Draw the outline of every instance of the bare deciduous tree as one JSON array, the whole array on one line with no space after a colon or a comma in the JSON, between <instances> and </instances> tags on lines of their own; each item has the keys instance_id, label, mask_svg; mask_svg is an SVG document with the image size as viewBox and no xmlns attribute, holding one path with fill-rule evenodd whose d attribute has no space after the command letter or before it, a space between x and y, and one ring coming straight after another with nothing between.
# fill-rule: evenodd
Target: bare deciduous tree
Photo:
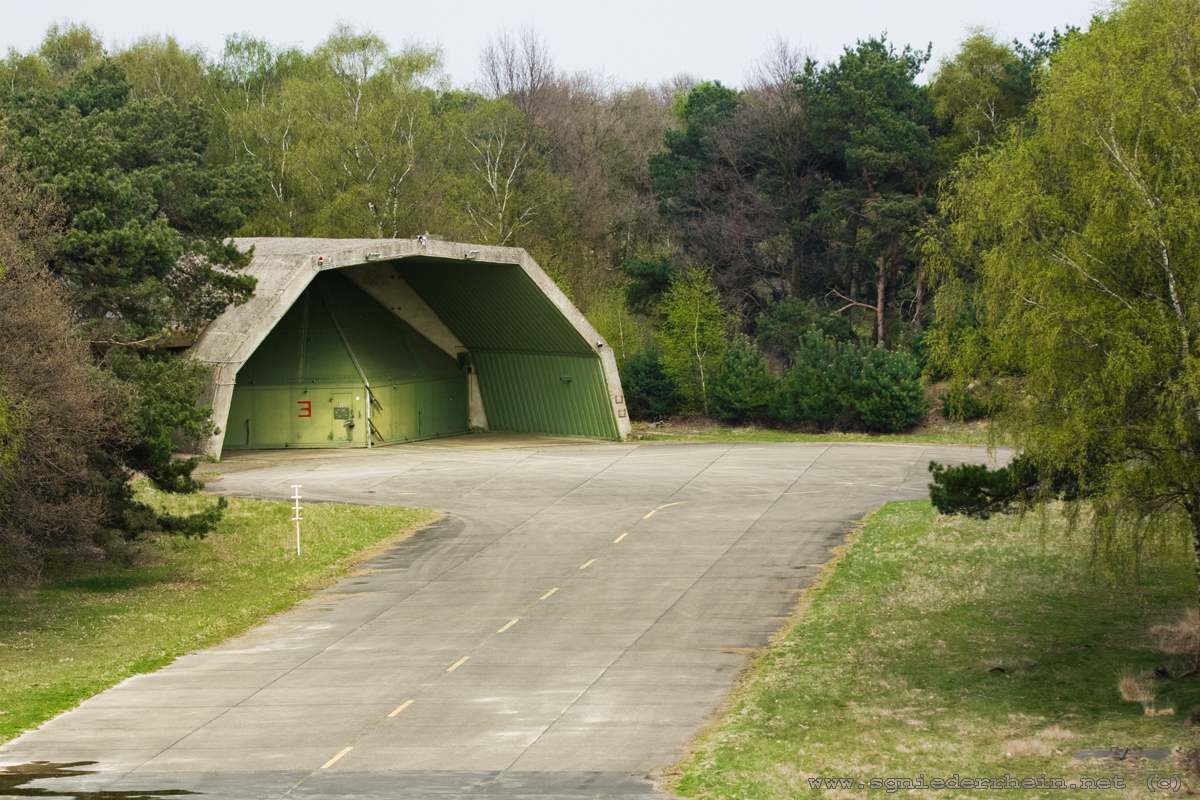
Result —
<instances>
[{"instance_id":1,"label":"bare deciduous tree","mask_svg":"<svg viewBox=\"0 0 1200 800\"><path fill-rule=\"evenodd\" d=\"M544 90L556 78L556 69L545 42L532 28L526 27L514 34L502 30L494 40L490 38L479 59L481 92L492 98L506 98L528 118L538 121L541 112Z\"/></svg>"}]
</instances>

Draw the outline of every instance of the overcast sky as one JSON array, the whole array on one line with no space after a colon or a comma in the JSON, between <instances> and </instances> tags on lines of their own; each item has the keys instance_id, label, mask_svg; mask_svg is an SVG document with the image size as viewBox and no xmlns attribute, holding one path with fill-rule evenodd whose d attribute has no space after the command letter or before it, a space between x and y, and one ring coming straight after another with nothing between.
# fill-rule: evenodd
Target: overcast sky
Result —
<instances>
[{"instance_id":1,"label":"overcast sky","mask_svg":"<svg viewBox=\"0 0 1200 800\"><path fill-rule=\"evenodd\" d=\"M52 21L86 22L100 32L109 47L149 34L170 34L186 45L198 45L213 56L220 55L225 35L242 31L273 42L310 48L320 42L338 20L372 29L395 47L409 40L442 46L447 71L458 86L475 81L478 53L495 32L532 26L544 39L560 69L602 71L626 82L656 83L682 72L734 86L743 85L747 70L777 35L823 61L835 58L846 43L886 32L893 43L934 46L934 60L952 54L971 26L983 26L1008 41L1071 24L1085 26L1093 13L1109 6L1095 0L1002 0L998 2L956 2L952 0L764 0L671 2L616 0L584 4L534 0L350 0L345 2L226 0L0 0L0 47L27 51L37 46Z\"/></svg>"}]
</instances>

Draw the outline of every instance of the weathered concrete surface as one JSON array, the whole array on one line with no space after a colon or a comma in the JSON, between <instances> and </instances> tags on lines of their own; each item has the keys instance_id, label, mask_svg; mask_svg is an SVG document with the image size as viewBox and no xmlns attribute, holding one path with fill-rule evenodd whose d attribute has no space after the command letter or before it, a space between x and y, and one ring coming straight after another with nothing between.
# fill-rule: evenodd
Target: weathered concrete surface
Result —
<instances>
[{"instance_id":1,"label":"weathered concrete surface","mask_svg":"<svg viewBox=\"0 0 1200 800\"><path fill-rule=\"evenodd\" d=\"M384 296L371 279L384 262L416 256L468 260L480 263L517 264L600 357L618 433L621 439L628 439L631 431L615 356L598 332L524 249L416 239L332 239L261 237L235 239L239 249L254 248L254 257L245 272L257 280L254 296L241 305L232 306L207 326L188 354L211 365L210 381L199 401L212 407L218 433L199 445L201 452L220 459L238 371L321 270L349 270L353 281L441 348L456 355L462 345L423 300L413 303L417 293L396 288L397 297ZM486 413L476 388L472 397L471 426L486 427ZM403 297L408 310L401 314L396 308Z\"/></svg>"},{"instance_id":2,"label":"weathered concrete surface","mask_svg":"<svg viewBox=\"0 0 1200 800\"><path fill-rule=\"evenodd\" d=\"M766 644L853 520L886 501L926 497L927 462L984 462L982 450L899 445L750 444L638 445L518 440L495 436L474 436L378 450L248 453L213 467L226 472L209 487L228 494L283 498L299 483L306 499L431 506L447 510L446 520L366 564L367 569L243 637L183 658L157 673L132 679L0 749L0 764L96 760L95 775L38 784L151 790L186 789L230 797L516 797L632 797L653 791L645 776L676 761L732 687L755 649Z\"/></svg>"}]
</instances>

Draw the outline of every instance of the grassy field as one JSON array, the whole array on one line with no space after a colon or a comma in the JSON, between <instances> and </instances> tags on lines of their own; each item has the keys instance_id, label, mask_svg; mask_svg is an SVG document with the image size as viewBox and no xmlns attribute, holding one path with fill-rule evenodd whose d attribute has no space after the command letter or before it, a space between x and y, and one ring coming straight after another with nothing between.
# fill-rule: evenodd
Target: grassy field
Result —
<instances>
[{"instance_id":1,"label":"grassy field","mask_svg":"<svg viewBox=\"0 0 1200 800\"><path fill-rule=\"evenodd\" d=\"M352 564L378 547L405 537L435 517L432 512L420 509L313 504L304 509L301 556L297 556L289 503L234 499L218 529L200 541L168 536L146 544L130 568L104 562L29 590L12 590L0 595L0 742L6 741L128 677L157 669L183 654L221 641L292 605L352 570ZM149 495L178 514L215 502L211 497Z\"/></svg>"},{"instance_id":2,"label":"grassy field","mask_svg":"<svg viewBox=\"0 0 1200 800\"><path fill-rule=\"evenodd\" d=\"M939 414L930 413L923 422L908 432L899 434L839 433L810 433L753 426L730 427L705 419L675 419L658 423L632 422L634 440L639 441L706 442L868 442L937 444L986 446L988 439L986 422L957 423L946 419Z\"/></svg>"},{"instance_id":3,"label":"grassy field","mask_svg":"<svg viewBox=\"0 0 1200 800\"><path fill-rule=\"evenodd\" d=\"M1145 797L1148 775L1177 776L1195 792L1200 782L1179 754L1169 762L1072 759L1078 750L1118 748L1200 748L1199 729L1184 724L1190 709L1200 703L1200 678L1154 679L1155 668L1182 669L1152 645L1150 626L1173 622L1196 603L1195 577L1185 548L1147 563L1143 588L1115 588L1093 575L1085 534L1068 541L1058 519L998 517L986 522L938 516L925 501L892 504L875 513L808 596L792 627L758 660L725 712L668 780L682 796L709 798L881 797L896 791L912 797ZM917 786L956 775L962 778L1062 779L1068 789L904 788L904 778ZM1122 678L1133 679L1155 698L1144 703L1124 701L1117 687ZM1122 783L1126 789L1069 789L1083 779Z\"/></svg>"}]
</instances>

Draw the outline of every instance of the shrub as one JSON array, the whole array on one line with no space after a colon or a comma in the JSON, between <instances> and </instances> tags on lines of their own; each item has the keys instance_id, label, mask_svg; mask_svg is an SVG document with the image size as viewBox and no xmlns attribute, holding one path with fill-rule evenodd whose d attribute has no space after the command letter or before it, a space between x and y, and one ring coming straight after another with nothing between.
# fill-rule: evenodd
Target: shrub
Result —
<instances>
[{"instance_id":1,"label":"shrub","mask_svg":"<svg viewBox=\"0 0 1200 800\"><path fill-rule=\"evenodd\" d=\"M714 383L714 393L713 409L721 418L731 421L755 421L766 417L769 404L777 388L777 381L771 374L764 359L753 342L745 336L738 336L727 351L722 371Z\"/></svg>"},{"instance_id":2,"label":"shrub","mask_svg":"<svg viewBox=\"0 0 1200 800\"><path fill-rule=\"evenodd\" d=\"M891 352L863 343L837 342L811 325L803 336L802 346L794 352L795 366L787 373L770 408L771 416L786 424L808 422L824 427L859 426L876 432L895 432L909 428L923 415L927 407L919 367L912 356L902 351Z\"/></svg>"},{"instance_id":3,"label":"shrub","mask_svg":"<svg viewBox=\"0 0 1200 800\"><path fill-rule=\"evenodd\" d=\"M948 418L961 422L977 420L989 415L989 407L987 403L976 396L972 386L955 383L950 388L942 398L943 412Z\"/></svg>"},{"instance_id":4,"label":"shrub","mask_svg":"<svg viewBox=\"0 0 1200 800\"><path fill-rule=\"evenodd\" d=\"M801 346L793 353L796 363L785 375L778 391L770 405L769 413L774 419L785 424L808 422L823 427L852 424L852 407L847 401L845 381L841 380L846 372L839 363L840 355L836 342L818 332L814 326L804 334Z\"/></svg>"},{"instance_id":5,"label":"shrub","mask_svg":"<svg viewBox=\"0 0 1200 800\"><path fill-rule=\"evenodd\" d=\"M860 370L853 382L855 408L865 427L870 431L891 432L906 430L917 422L928 408L920 368L915 358L903 351L888 352L882 348L862 344L857 347L861 360Z\"/></svg>"},{"instance_id":6,"label":"shrub","mask_svg":"<svg viewBox=\"0 0 1200 800\"><path fill-rule=\"evenodd\" d=\"M196 371L189 366L146 373L141 385L123 383L112 370L101 371L93 363L88 343L78 336L71 298L44 265L52 253L57 207L17 183L12 168L0 165L0 354L0 495L0 586L36 578L46 563L68 563L75 557L94 557L100 547L118 554L127 551L124 543L150 531L202 535L218 517L222 508L201 512L192 518L166 518L136 499L130 483L134 466L168 488L188 490L198 487L190 478L191 462L172 461L162 448L141 461L136 460L137 432L146 440L157 431L163 441L172 424L157 403L172 398L201 429L207 415L195 409L193 386L180 378Z\"/></svg>"},{"instance_id":7,"label":"shrub","mask_svg":"<svg viewBox=\"0 0 1200 800\"><path fill-rule=\"evenodd\" d=\"M665 372L657 354L653 349L647 349L631 356L624 365L621 378L630 417L636 420L658 420L674 415L681 410L686 400L676 384Z\"/></svg>"},{"instance_id":8,"label":"shrub","mask_svg":"<svg viewBox=\"0 0 1200 800\"><path fill-rule=\"evenodd\" d=\"M832 340L842 342L856 342L857 338L848 318L825 307L815 300L793 298L771 303L766 312L758 315L756 319L757 341L762 350L773 357L790 360L796 351L804 347L804 334L811 326Z\"/></svg>"}]
</instances>

